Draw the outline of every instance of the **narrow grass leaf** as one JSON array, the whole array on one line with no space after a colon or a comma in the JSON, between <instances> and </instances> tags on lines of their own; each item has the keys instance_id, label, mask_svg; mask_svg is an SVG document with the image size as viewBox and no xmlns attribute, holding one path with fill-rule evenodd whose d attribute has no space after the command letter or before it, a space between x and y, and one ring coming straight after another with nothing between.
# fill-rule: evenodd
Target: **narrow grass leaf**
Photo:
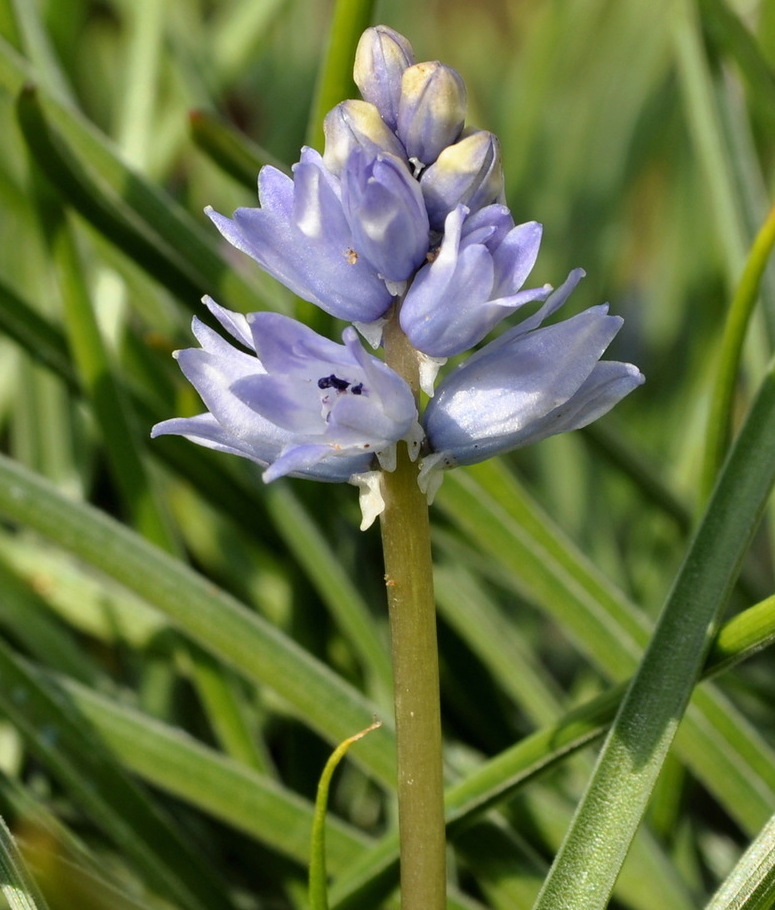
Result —
<instances>
[{"instance_id":1,"label":"narrow grass leaf","mask_svg":"<svg viewBox=\"0 0 775 910\"><path fill-rule=\"evenodd\" d=\"M710 493L726 453L731 429L731 418L745 337L758 296L760 283L775 243L775 206L772 207L753 244L731 304L721 341L716 378L713 386L707 422L705 449L702 474L703 494L707 497Z\"/></svg>"},{"instance_id":2,"label":"narrow grass leaf","mask_svg":"<svg viewBox=\"0 0 775 910\"><path fill-rule=\"evenodd\" d=\"M9 910L48 910L43 897L29 873L13 837L4 820L0 819L0 890L8 905Z\"/></svg>"},{"instance_id":3,"label":"narrow grass leaf","mask_svg":"<svg viewBox=\"0 0 775 910\"><path fill-rule=\"evenodd\" d=\"M350 646L358 656L363 674L372 681L381 704L391 706L392 672L387 643L379 636L376 625L365 601L325 537L319 525L286 486L278 484L270 486L265 490L266 504L274 524L290 552L294 555L321 596Z\"/></svg>"},{"instance_id":4,"label":"narrow grass leaf","mask_svg":"<svg viewBox=\"0 0 775 910\"><path fill-rule=\"evenodd\" d=\"M333 742L342 741L352 730L364 728L378 712L364 697L286 636L224 592L93 507L67 500L43 481L8 458L0 457L0 510L9 517L29 525L120 582L166 614L180 630L248 678L270 686L285 699L296 715ZM357 753L358 762L388 786L394 786L394 755L391 746L392 736L386 727L376 736L367 739Z\"/></svg>"},{"instance_id":5,"label":"narrow grass leaf","mask_svg":"<svg viewBox=\"0 0 775 910\"><path fill-rule=\"evenodd\" d=\"M356 47L362 33L370 23L375 0L336 0L328 38L328 43L323 63L319 72L307 130L307 144L322 151L323 139L323 120L328 111L340 102L356 95L352 72Z\"/></svg>"},{"instance_id":6,"label":"narrow grass leaf","mask_svg":"<svg viewBox=\"0 0 775 910\"><path fill-rule=\"evenodd\" d=\"M376 721L373 724L343 741L334 751L328 760L319 779L315 804L311 838L309 880L309 901L311 910L328 910L328 900L327 895L328 883L326 847L326 824L329 790L334 772L352 745L380 726L380 722Z\"/></svg>"},{"instance_id":7,"label":"narrow grass leaf","mask_svg":"<svg viewBox=\"0 0 775 910\"><path fill-rule=\"evenodd\" d=\"M193 853L170 822L155 808L122 770L83 717L60 692L39 680L4 644L0 643L0 702L3 712L23 735L29 747L114 842L121 845L151 888L170 899L200 910L227 910L232 906L223 883L210 871L204 858Z\"/></svg>"},{"instance_id":8,"label":"narrow grass leaf","mask_svg":"<svg viewBox=\"0 0 775 910\"><path fill-rule=\"evenodd\" d=\"M626 695L605 744L595 772L536 906L537 910L591 910L605 906L627 850L638 825L712 639L712 633L736 579L741 562L764 509L775 475L775 369L771 367L722 473L707 510L680 571L639 670Z\"/></svg>"},{"instance_id":9,"label":"narrow grass leaf","mask_svg":"<svg viewBox=\"0 0 775 910\"><path fill-rule=\"evenodd\" d=\"M775 816L773 816L761 831L759 835L749 846L733 870L717 891L705 910L771 910L775 902Z\"/></svg>"}]
</instances>

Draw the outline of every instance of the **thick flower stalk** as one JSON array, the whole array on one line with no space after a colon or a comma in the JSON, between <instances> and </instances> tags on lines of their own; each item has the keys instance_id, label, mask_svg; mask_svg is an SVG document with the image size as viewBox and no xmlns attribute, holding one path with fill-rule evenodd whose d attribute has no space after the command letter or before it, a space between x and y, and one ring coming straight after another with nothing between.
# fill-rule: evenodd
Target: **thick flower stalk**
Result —
<instances>
[{"instance_id":1,"label":"thick flower stalk","mask_svg":"<svg viewBox=\"0 0 775 910\"><path fill-rule=\"evenodd\" d=\"M402 845L402 899L405 910L444 910L443 806L437 662L427 506L446 472L585 425L601 416L644 380L634 365L600 359L623 323L600 305L561 321L546 322L564 305L584 273L575 269L555 291L550 285L525 287L540 251L541 225L532 220L517 224L505 203L501 150L495 135L466 126L466 89L458 72L438 62L416 62L410 42L387 26L366 30L356 53L354 77L363 99L343 101L325 117L323 153L304 147L291 177L269 166L258 177L259 207L240 208L230 217L206 210L224 238L300 297L354 326L344 330L341 345L286 317L271 313L237 314L205 300L230 340L194 319L194 333L200 347L177 352L179 365L206 405L204 414L159 423L152 434L179 434L201 445L247 458L262 465L267 483L285 475L359 485L366 526L381 512L396 684L396 720L399 748L399 814ZM478 346L510 316L518 319L437 381L446 361ZM355 328L376 348L383 348L383 358L366 352ZM430 399L422 414L418 409L421 389ZM519 320L520 312L531 303L531 315Z\"/></svg>"}]
</instances>

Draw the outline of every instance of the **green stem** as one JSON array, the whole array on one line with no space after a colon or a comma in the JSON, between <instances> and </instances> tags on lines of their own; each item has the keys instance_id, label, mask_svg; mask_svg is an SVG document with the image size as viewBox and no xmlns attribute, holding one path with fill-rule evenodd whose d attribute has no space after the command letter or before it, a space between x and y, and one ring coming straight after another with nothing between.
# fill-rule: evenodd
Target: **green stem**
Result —
<instances>
[{"instance_id":1,"label":"green stem","mask_svg":"<svg viewBox=\"0 0 775 910\"><path fill-rule=\"evenodd\" d=\"M445 884L446 880L442 758L438 657L427 500L417 485L417 465L410 461L404 443L400 443L396 471L383 473L385 506L381 521L392 644L397 744L402 910L442 910L446 907ZM394 318L386 326L384 339L387 363L408 381L418 395L417 357Z\"/></svg>"}]
</instances>

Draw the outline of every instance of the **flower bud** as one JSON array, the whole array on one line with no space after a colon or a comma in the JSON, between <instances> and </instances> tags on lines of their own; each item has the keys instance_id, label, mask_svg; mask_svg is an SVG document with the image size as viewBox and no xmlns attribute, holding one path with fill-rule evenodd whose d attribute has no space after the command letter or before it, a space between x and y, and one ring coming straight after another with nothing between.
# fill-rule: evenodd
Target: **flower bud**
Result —
<instances>
[{"instance_id":1,"label":"flower bud","mask_svg":"<svg viewBox=\"0 0 775 910\"><path fill-rule=\"evenodd\" d=\"M361 37L356 52L354 70L354 80L359 89L364 100L376 106L384 120L392 130L396 130L399 102L401 92L401 78L404 70L416 62L411 45L404 37L388 27L380 25L366 30Z\"/></svg>"},{"instance_id":2,"label":"flower bud","mask_svg":"<svg viewBox=\"0 0 775 910\"><path fill-rule=\"evenodd\" d=\"M466 90L462 78L454 69L436 62L426 62L409 67L403 72L398 115L397 132L406 149L407 156L425 165L431 165L445 147L456 142L463 128L466 110Z\"/></svg>"},{"instance_id":3,"label":"flower bud","mask_svg":"<svg viewBox=\"0 0 775 910\"><path fill-rule=\"evenodd\" d=\"M504 184L499 141L492 133L485 131L476 131L442 151L436 161L424 172L420 183L432 228L439 231L443 228L445 217L461 203L472 213L490 204L504 202Z\"/></svg>"},{"instance_id":4,"label":"flower bud","mask_svg":"<svg viewBox=\"0 0 775 910\"><path fill-rule=\"evenodd\" d=\"M372 103L356 100L347 100L334 107L326 116L324 122L325 146L323 161L329 171L337 175L341 173L350 154L355 148L362 148L373 157L383 151L405 159L405 150L395 135L382 119L378 110Z\"/></svg>"}]
</instances>

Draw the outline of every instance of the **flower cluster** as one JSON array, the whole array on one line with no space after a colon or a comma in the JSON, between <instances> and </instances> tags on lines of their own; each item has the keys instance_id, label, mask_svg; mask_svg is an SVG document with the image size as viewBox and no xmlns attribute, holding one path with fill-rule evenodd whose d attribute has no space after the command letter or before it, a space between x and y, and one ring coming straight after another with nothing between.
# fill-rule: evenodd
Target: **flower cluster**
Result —
<instances>
[{"instance_id":1,"label":"flower cluster","mask_svg":"<svg viewBox=\"0 0 775 910\"><path fill-rule=\"evenodd\" d=\"M517 225L505 204L499 140L489 132L465 127L466 89L457 71L438 62L416 63L409 41L385 25L366 30L357 49L354 77L364 99L341 102L326 116L324 154L305 147L291 177L270 166L262 169L258 178L259 208L239 208L231 218L206 210L223 237L299 296L354 326L377 348L386 319L396 319L422 364L423 388L431 398L421 416L407 382L361 346L354 328L346 328L340 346L290 318L268 313L237 315L206 299L210 310L239 348L195 319L193 332L202 347L176 353L182 370L201 396L208 410L197 417L167 420L153 428L153 435L180 434L202 445L250 458L266 468L265 481L285 475L362 483L376 464L389 471L395 463L395 443L406 439L412 457L421 457L420 483L432 494L445 468L474 463L550 435L582 427L606 412L644 379L633 365L599 360L622 324L599 305L564 321L544 324L564 303L584 273L576 269L560 287L523 288L538 255L542 227L534 221ZM503 319L531 303L541 304L535 312L471 355L434 388L436 374L447 359L477 346Z\"/></svg>"}]
</instances>

